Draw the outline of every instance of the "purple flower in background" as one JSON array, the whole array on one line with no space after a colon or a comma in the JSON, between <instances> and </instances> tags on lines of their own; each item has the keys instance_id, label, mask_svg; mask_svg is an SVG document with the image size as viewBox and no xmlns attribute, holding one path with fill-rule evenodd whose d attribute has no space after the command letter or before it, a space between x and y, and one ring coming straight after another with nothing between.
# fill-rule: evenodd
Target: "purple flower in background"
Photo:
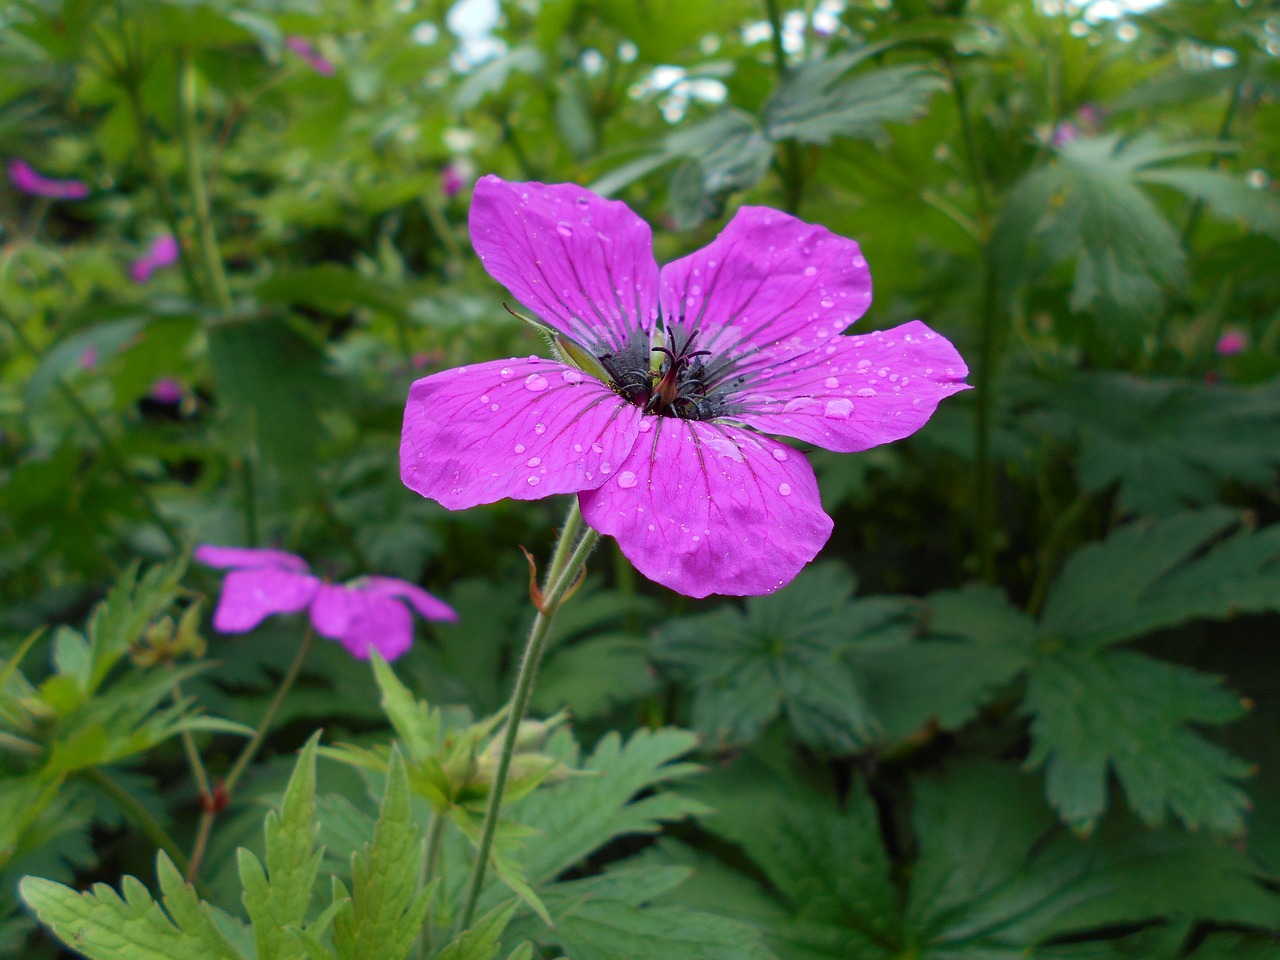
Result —
<instances>
[{"instance_id":1,"label":"purple flower in background","mask_svg":"<svg viewBox=\"0 0 1280 960\"><path fill-rule=\"evenodd\" d=\"M176 263L180 254L177 240L171 235L166 234L155 239L144 256L133 262L129 272L134 282L141 284L148 282L155 271Z\"/></svg>"},{"instance_id":2,"label":"purple flower in background","mask_svg":"<svg viewBox=\"0 0 1280 960\"><path fill-rule=\"evenodd\" d=\"M91 370L97 367L99 360L99 351L96 346L90 345L83 350L78 360L78 364L82 370Z\"/></svg>"},{"instance_id":3,"label":"purple flower in background","mask_svg":"<svg viewBox=\"0 0 1280 960\"><path fill-rule=\"evenodd\" d=\"M448 163L440 170L440 185L441 191L446 198L453 198L466 187L467 181L462 172L456 164Z\"/></svg>"},{"instance_id":4,"label":"purple flower in background","mask_svg":"<svg viewBox=\"0 0 1280 960\"><path fill-rule=\"evenodd\" d=\"M1051 139L1052 146L1056 147L1060 147L1067 143L1076 140L1081 136L1079 128L1072 121L1063 121L1055 126Z\"/></svg>"},{"instance_id":5,"label":"purple flower in background","mask_svg":"<svg viewBox=\"0 0 1280 960\"><path fill-rule=\"evenodd\" d=\"M153 384L149 395L151 399L158 403L173 405L179 403L183 398L185 391L180 381L171 377L163 377L156 380Z\"/></svg>"},{"instance_id":6,"label":"purple flower in background","mask_svg":"<svg viewBox=\"0 0 1280 960\"><path fill-rule=\"evenodd\" d=\"M8 165L8 172L11 180L18 189L26 193L56 199L76 200L87 197L90 189L84 182L73 179L56 179L45 177L24 161L20 159L12 159Z\"/></svg>"},{"instance_id":7,"label":"purple flower in background","mask_svg":"<svg viewBox=\"0 0 1280 960\"><path fill-rule=\"evenodd\" d=\"M450 607L416 585L396 578L367 576L343 585L327 583L312 574L303 558L280 550L200 545L193 557L206 566L228 570L213 620L214 628L223 633L245 633L255 628L268 616L309 610L313 626L320 635L340 641L354 657L366 660L373 649L389 662L404 653L412 643L413 629L410 606L429 621L455 621L458 617Z\"/></svg>"},{"instance_id":8,"label":"purple flower in background","mask_svg":"<svg viewBox=\"0 0 1280 960\"><path fill-rule=\"evenodd\" d=\"M767 594L786 584L820 551L833 525L821 507L815 475L802 453L761 434L775 433L840 452L859 451L907 436L925 424L942 398L965 388L966 364L949 342L918 321L861 336L841 336L871 302L871 277L857 243L769 208L743 207L710 245L659 270L653 258L651 229L626 206L570 184L509 183L490 175L476 185L470 216L472 241L487 270L548 326L571 363L531 357L470 365L423 378L411 387L402 432L400 473L407 486L453 510L495 501L577 493L586 523L617 540L623 552L645 576L690 596Z\"/></svg>"},{"instance_id":9,"label":"purple flower in background","mask_svg":"<svg viewBox=\"0 0 1280 960\"><path fill-rule=\"evenodd\" d=\"M1240 353L1247 349L1249 345L1248 337L1242 330L1226 330L1218 339L1215 346L1216 353L1221 356L1228 356Z\"/></svg>"},{"instance_id":10,"label":"purple flower in background","mask_svg":"<svg viewBox=\"0 0 1280 960\"><path fill-rule=\"evenodd\" d=\"M330 76L334 74L335 70L333 63L319 53L306 38L295 35L285 38L285 45L308 64L316 72L325 76Z\"/></svg>"}]
</instances>

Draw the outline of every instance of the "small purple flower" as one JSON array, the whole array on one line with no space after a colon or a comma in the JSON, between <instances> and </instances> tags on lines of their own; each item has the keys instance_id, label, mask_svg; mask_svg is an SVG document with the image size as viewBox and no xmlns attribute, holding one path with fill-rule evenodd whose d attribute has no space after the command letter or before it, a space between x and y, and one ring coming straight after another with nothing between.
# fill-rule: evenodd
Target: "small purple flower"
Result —
<instances>
[{"instance_id":1,"label":"small purple flower","mask_svg":"<svg viewBox=\"0 0 1280 960\"><path fill-rule=\"evenodd\" d=\"M1249 342L1247 334L1240 330L1232 329L1224 332L1218 339L1215 346L1216 353L1221 356L1229 356L1240 353L1248 348Z\"/></svg>"},{"instance_id":2,"label":"small purple flower","mask_svg":"<svg viewBox=\"0 0 1280 960\"><path fill-rule=\"evenodd\" d=\"M1079 128L1072 121L1064 121L1057 124L1054 129L1051 139L1052 146L1057 147L1061 147L1066 144L1079 138L1081 134Z\"/></svg>"},{"instance_id":3,"label":"small purple flower","mask_svg":"<svg viewBox=\"0 0 1280 960\"><path fill-rule=\"evenodd\" d=\"M144 256L133 262L129 271L134 282L141 284L148 282L155 271L169 266L177 262L179 255L178 241L171 235L166 234L155 239Z\"/></svg>"},{"instance_id":4,"label":"small purple flower","mask_svg":"<svg viewBox=\"0 0 1280 960\"><path fill-rule=\"evenodd\" d=\"M78 364L82 370L91 370L97 367L99 360L99 351L97 347L93 345L88 345L82 352L78 360Z\"/></svg>"},{"instance_id":5,"label":"small purple flower","mask_svg":"<svg viewBox=\"0 0 1280 960\"><path fill-rule=\"evenodd\" d=\"M295 35L285 38L285 45L308 64L316 72L325 76L332 76L335 72L334 64L318 52L306 38Z\"/></svg>"},{"instance_id":6,"label":"small purple flower","mask_svg":"<svg viewBox=\"0 0 1280 960\"><path fill-rule=\"evenodd\" d=\"M24 161L20 159L12 159L8 166L8 172L11 180L18 189L26 193L56 199L75 200L87 197L90 189L83 181L72 179L56 179L45 177Z\"/></svg>"},{"instance_id":7,"label":"small purple flower","mask_svg":"<svg viewBox=\"0 0 1280 960\"><path fill-rule=\"evenodd\" d=\"M651 229L626 206L570 184L510 183L489 175L476 185L470 216L472 243L489 273L548 326L569 363L532 357L471 365L428 376L412 385L402 430L401 476L408 487L455 510L508 497L523 500L576 492L586 523L617 540L623 552L645 576L690 596L768 594L789 582L822 548L834 524L821 508L815 475L802 453L761 434L780 434L840 452L858 451L905 437L925 424L942 398L965 388L966 364L949 342L918 321L860 336L840 335L871 303L871 277L857 243L769 208L743 207L710 246L659 269L653 259Z\"/></svg>"},{"instance_id":8,"label":"small purple flower","mask_svg":"<svg viewBox=\"0 0 1280 960\"><path fill-rule=\"evenodd\" d=\"M354 657L366 660L373 649L389 662L404 653L412 643L413 629L410 606L429 621L456 621L457 615L449 606L416 585L396 578L369 576L342 585L327 583L309 572L308 564L299 556L279 550L199 545L193 556L205 566L228 570L213 620L214 628L223 633L243 633L254 629L268 616L309 610L313 626L320 635L340 641Z\"/></svg>"},{"instance_id":9,"label":"small purple flower","mask_svg":"<svg viewBox=\"0 0 1280 960\"><path fill-rule=\"evenodd\" d=\"M158 403L171 405L178 404L183 399L185 391L180 381L171 377L163 377L156 380L153 384L149 395L152 400Z\"/></svg>"},{"instance_id":10,"label":"small purple flower","mask_svg":"<svg viewBox=\"0 0 1280 960\"><path fill-rule=\"evenodd\" d=\"M464 189L467 184L467 180L457 165L453 163L448 163L440 170L440 188L442 193L447 199L451 199Z\"/></svg>"}]
</instances>

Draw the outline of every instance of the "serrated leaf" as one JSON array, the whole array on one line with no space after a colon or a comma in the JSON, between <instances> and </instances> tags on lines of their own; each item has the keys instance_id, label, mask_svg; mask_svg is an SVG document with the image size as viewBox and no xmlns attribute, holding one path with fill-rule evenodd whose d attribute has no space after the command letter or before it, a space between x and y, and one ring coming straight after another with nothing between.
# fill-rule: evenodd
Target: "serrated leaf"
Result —
<instances>
[{"instance_id":1,"label":"serrated leaf","mask_svg":"<svg viewBox=\"0 0 1280 960\"><path fill-rule=\"evenodd\" d=\"M510 922L519 901L513 901L495 908L478 919L454 941L447 945L437 956L436 960L492 960L499 955L502 936Z\"/></svg>"},{"instance_id":2,"label":"serrated leaf","mask_svg":"<svg viewBox=\"0 0 1280 960\"><path fill-rule=\"evenodd\" d=\"M938 74L918 65L902 65L863 70L851 76L844 76L867 58L864 51L857 50L826 59L813 59L789 73L765 108L765 131L771 140L795 139L801 142L826 145L835 137L877 139L883 136L883 125L888 122L907 122L923 114L932 95L944 86Z\"/></svg>"},{"instance_id":3,"label":"serrated leaf","mask_svg":"<svg viewBox=\"0 0 1280 960\"><path fill-rule=\"evenodd\" d=\"M1124 526L1101 543L1085 547L1070 558L1047 597L1041 627L1047 637L1071 641L1073 646L1093 646L1128 639L1196 618L1224 618L1243 612L1261 612L1280 608L1280 525L1258 531L1236 530L1240 516L1224 508L1189 513L1154 523L1135 523Z\"/></svg>"},{"instance_id":4,"label":"serrated leaf","mask_svg":"<svg viewBox=\"0 0 1280 960\"><path fill-rule=\"evenodd\" d=\"M1048 430L1079 447L1078 470L1081 486L1094 493L1116 486L1118 507L1125 513L1147 516L1167 516L1189 507L1215 503L1224 484L1233 482L1268 490L1280 465L1280 384L1274 382L1245 387L1094 371L1076 373L1068 381L1045 384L1036 401L1044 412L1032 415L1030 426Z\"/></svg>"},{"instance_id":5,"label":"serrated leaf","mask_svg":"<svg viewBox=\"0 0 1280 960\"><path fill-rule=\"evenodd\" d=\"M1280 237L1280 198L1266 190L1252 187L1240 177L1214 170L1181 168L1169 169L1161 168L1142 172L1138 178L1143 182L1168 186L1193 199L1201 200L1212 214L1221 219L1240 224L1250 230L1274 237Z\"/></svg>"},{"instance_id":6,"label":"serrated leaf","mask_svg":"<svg viewBox=\"0 0 1280 960\"><path fill-rule=\"evenodd\" d=\"M392 669L376 651L370 655L376 681L381 692L381 702L382 708L412 760L420 763L437 751L440 728L440 717L424 702L418 700L398 678Z\"/></svg>"},{"instance_id":7,"label":"serrated leaf","mask_svg":"<svg viewBox=\"0 0 1280 960\"><path fill-rule=\"evenodd\" d=\"M259 960L285 960L293 955L292 942L284 928L302 925L309 905L322 856L315 843L318 827L315 821L315 760L320 735L316 732L303 748L286 789L279 814L269 811L265 821L265 868L252 853L242 847L239 851L240 875L244 889L243 902L253 925Z\"/></svg>"},{"instance_id":8,"label":"serrated leaf","mask_svg":"<svg viewBox=\"0 0 1280 960\"><path fill-rule=\"evenodd\" d=\"M1039 659L1029 678L1023 707L1032 717L1033 746L1027 765L1045 765L1048 798L1064 820L1080 830L1090 831L1107 806L1107 770L1113 770L1125 790L1130 805L1148 825L1162 824L1168 810L1193 829L1201 827L1238 835L1243 829L1242 813L1249 807L1247 796L1231 782L1250 776L1251 766L1187 728L1187 724L1221 724L1237 718L1245 712L1238 698L1223 689L1215 678L1127 651L1107 652L1070 651Z\"/></svg>"},{"instance_id":9,"label":"serrated leaf","mask_svg":"<svg viewBox=\"0 0 1280 960\"><path fill-rule=\"evenodd\" d=\"M659 634L654 657L676 677L694 690L693 725L716 744L749 742L775 717L784 712L800 740L848 754L879 738L879 731L856 675L840 660L841 647L849 642L857 618L851 577L835 565L821 565L805 570L785 592L748 600L745 613L726 606L710 613L670 622Z\"/></svg>"},{"instance_id":10,"label":"serrated leaf","mask_svg":"<svg viewBox=\"0 0 1280 960\"><path fill-rule=\"evenodd\" d=\"M101 603L96 606L88 621L86 632L91 650L91 660L85 692L93 692L134 642L138 640L147 626L174 602L186 564L185 557L169 563L154 565L139 578L137 563L126 569Z\"/></svg>"},{"instance_id":11,"label":"serrated leaf","mask_svg":"<svg viewBox=\"0 0 1280 960\"><path fill-rule=\"evenodd\" d=\"M559 708L567 708L577 720L582 720L601 715L616 706L636 700L652 692L658 686L647 656L648 644L630 636L598 636L556 651L540 673L532 704L536 711L547 713Z\"/></svg>"},{"instance_id":12,"label":"serrated leaf","mask_svg":"<svg viewBox=\"0 0 1280 960\"><path fill-rule=\"evenodd\" d=\"M378 956L389 960L401 960L409 951L418 935L428 908L432 887L418 889L418 874L423 858L423 843L411 810L411 795L403 759L399 751L393 748L387 774L387 788L371 843L353 858L351 900L348 908L337 913L333 920L333 940L338 960L363 960L368 954L370 944L378 944Z\"/></svg>"}]
</instances>

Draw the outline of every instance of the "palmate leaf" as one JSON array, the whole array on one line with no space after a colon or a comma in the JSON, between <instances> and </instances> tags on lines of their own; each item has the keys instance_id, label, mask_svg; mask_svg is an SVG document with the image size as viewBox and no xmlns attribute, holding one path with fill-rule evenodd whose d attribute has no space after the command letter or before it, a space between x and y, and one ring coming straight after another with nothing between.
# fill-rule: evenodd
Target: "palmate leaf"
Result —
<instances>
[{"instance_id":1,"label":"palmate leaf","mask_svg":"<svg viewBox=\"0 0 1280 960\"><path fill-rule=\"evenodd\" d=\"M1028 421L1079 447L1078 470L1081 486L1095 493L1116 486L1119 510L1145 516L1168 516L1187 507L1213 503L1225 482L1240 483L1264 490L1270 487L1280 466L1280 382L1241 387L1228 384L1208 385L1187 380L1138 377L1123 373L1085 371L1073 374L1068 380L1033 386L1031 402L1039 408Z\"/></svg>"},{"instance_id":2,"label":"palmate leaf","mask_svg":"<svg viewBox=\"0 0 1280 960\"><path fill-rule=\"evenodd\" d=\"M879 739L879 730L857 676L839 659L839 651L858 628L859 617L884 615L880 600L864 606L850 602L854 581L837 565L821 565L808 569L782 594L747 600L745 612L727 606L708 614L672 621L660 632L654 655L673 675L694 690L693 725L718 745L753 740L770 721L784 712L800 740L849 754ZM901 609L895 604L890 615Z\"/></svg>"},{"instance_id":3,"label":"palmate leaf","mask_svg":"<svg viewBox=\"0 0 1280 960\"><path fill-rule=\"evenodd\" d=\"M868 50L856 50L833 57L811 60L788 74L764 110L766 135L773 141L792 139L807 143L826 145L835 137L874 139L882 137L885 122L907 122L923 114L933 93L943 89L942 79L935 73L919 65L901 65L863 70L850 76L845 75L868 58Z\"/></svg>"}]
</instances>

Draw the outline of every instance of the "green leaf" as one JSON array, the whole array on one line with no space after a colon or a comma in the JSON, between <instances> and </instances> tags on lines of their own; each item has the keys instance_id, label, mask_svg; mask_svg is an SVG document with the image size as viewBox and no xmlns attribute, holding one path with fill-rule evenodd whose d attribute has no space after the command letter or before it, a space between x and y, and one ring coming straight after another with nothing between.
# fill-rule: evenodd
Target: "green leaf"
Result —
<instances>
[{"instance_id":1,"label":"green leaf","mask_svg":"<svg viewBox=\"0 0 1280 960\"><path fill-rule=\"evenodd\" d=\"M371 944L378 944L378 956L390 960L402 960L412 947L424 920L433 888L418 889L417 877L423 858L423 843L411 810L411 797L406 770L400 752L393 748L387 776L387 788L372 842L353 858L351 899L348 907L338 912L333 918L334 946L339 960L360 960L368 956Z\"/></svg>"},{"instance_id":2,"label":"green leaf","mask_svg":"<svg viewBox=\"0 0 1280 960\"><path fill-rule=\"evenodd\" d=\"M166 899L173 919L153 901L142 882L128 875L122 881L123 898L106 884L96 884L90 892L81 894L61 884L33 877L25 877L20 884L21 895L37 916L67 946L94 960L170 960L178 956L190 960L245 960L240 953L233 948L189 892L184 894L172 889ZM172 866L162 855L158 864L163 883L182 885Z\"/></svg>"},{"instance_id":3,"label":"green leaf","mask_svg":"<svg viewBox=\"0 0 1280 960\"><path fill-rule=\"evenodd\" d=\"M534 709L546 713L561 707L566 708L579 720L600 716L618 705L632 702L653 692L658 686L648 660L646 642L632 637L604 635L556 651L540 674L532 702Z\"/></svg>"},{"instance_id":4,"label":"green leaf","mask_svg":"<svg viewBox=\"0 0 1280 960\"><path fill-rule=\"evenodd\" d=\"M775 717L784 712L800 740L848 754L881 736L857 676L840 661L839 652L857 626L858 604L849 601L853 591L852 577L835 565L820 565L804 571L789 588L777 594L748 600L745 614L731 607L668 623L659 635L654 655L675 677L694 690L693 725L718 745L752 740Z\"/></svg>"},{"instance_id":5,"label":"green leaf","mask_svg":"<svg viewBox=\"0 0 1280 960\"><path fill-rule=\"evenodd\" d=\"M1124 526L1101 543L1085 547L1070 558L1047 596L1041 627L1046 636L1079 647L1113 643L1198 618L1226 618L1240 613L1280 610L1280 525L1258 531L1238 530L1240 516L1224 508L1189 513L1154 523L1135 523Z\"/></svg>"},{"instance_id":6,"label":"green leaf","mask_svg":"<svg viewBox=\"0 0 1280 960\"><path fill-rule=\"evenodd\" d=\"M591 900L558 915L556 927L540 939L561 946L573 960L771 960L772 956L749 926L735 920L677 906L658 906L642 908L618 901Z\"/></svg>"},{"instance_id":7,"label":"green leaf","mask_svg":"<svg viewBox=\"0 0 1280 960\"><path fill-rule=\"evenodd\" d=\"M285 792L280 812L268 812L264 826L266 843L265 866L246 848L239 849L239 870L244 889L243 903L253 924L259 960L286 960L294 955L291 941L284 928L302 925L310 903L322 855L315 842L318 826L315 821L315 758L320 734L316 733L309 739L300 756Z\"/></svg>"},{"instance_id":8,"label":"green leaf","mask_svg":"<svg viewBox=\"0 0 1280 960\"><path fill-rule=\"evenodd\" d=\"M1178 168L1147 170L1142 172L1139 177L1142 182L1169 186L1194 199L1201 200L1212 214L1220 219L1235 222L1252 231L1280 239L1280 199L1267 190L1251 187L1242 178L1219 171Z\"/></svg>"},{"instance_id":9,"label":"green leaf","mask_svg":"<svg viewBox=\"0 0 1280 960\"><path fill-rule=\"evenodd\" d=\"M850 77L844 75L867 58L864 51L857 50L826 59L812 59L789 73L765 108L765 131L771 141L793 139L801 142L826 145L835 137L879 139L883 136L883 124L890 122L907 122L924 114L932 95L944 86L938 74L917 65L903 65L864 70Z\"/></svg>"},{"instance_id":10,"label":"green leaf","mask_svg":"<svg viewBox=\"0 0 1280 960\"><path fill-rule=\"evenodd\" d=\"M1168 810L1193 829L1204 827L1232 834L1243 832L1243 813L1249 806L1248 797L1231 782L1250 776L1251 766L1187 728L1187 723L1223 725L1245 712L1238 698L1222 688L1215 678L1127 651L1111 652L1070 651L1039 659L1029 678L1023 707L1032 717L1033 746L1027 765L1045 767L1049 801L1076 830L1091 831L1107 806L1107 769L1114 770L1133 808L1148 825L1162 824Z\"/></svg>"},{"instance_id":11,"label":"green leaf","mask_svg":"<svg viewBox=\"0 0 1280 960\"><path fill-rule=\"evenodd\" d=\"M499 955L502 936L509 924L519 901L513 901L493 909L478 919L454 941L449 944L437 955L436 960L492 960Z\"/></svg>"},{"instance_id":12,"label":"green leaf","mask_svg":"<svg viewBox=\"0 0 1280 960\"><path fill-rule=\"evenodd\" d=\"M412 760L420 763L437 752L441 726L440 716L423 701L418 701L397 677L392 669L375 650L370 656L376 681L381 692L381 704L382 708Z\"/></svg>"},{"instance_id":13,"label":"green leaf","mask_svg":"<svg viewBox=\"0 0 1280 960\"><path fill-rule=\"evenodd\" d=\"M260 283L255 292L261 300L293 306L302 305L333 314L342 313L354 307L364 307L396 316L404 316L408 309L408 303L401 288L358 273L344 266L329 263L279 273Z\"/></svg>"},{"instance_id":14,"label":"green leaf","mask_svg":"<svg viewBox=\"0 0 1280 960\"><path fill-rule=\"evenodd\" d=\"M177 595L186 564L185 558L179 558L169 563L153 566L139 579L137 563L127 568L102 602L96 606L88 621L87 634L92 654L92 661L84 691L90 693L97 689L108 673L155 619L171 605Z\"/></svg>"},{"instance_id":15,"label":"green leaf","mask_svg":"<svg viewBox=\"0 0 1280 960\"><path fill-rule=\"evenodd\" d=\"M1280 382L1242 387L1224 383L1210 386L1198 381L1133 376L1125 373L1081 371L1064 381L1037 385L1033 401L1045 412L1033 414L1032 427L1043 427L1080 449L1077 468L1081 485L1089 492L1100 492L1116 485L1118 506L1124 513L1165 517L1188 507L1216 502L1225 483L1238 483L1262 490L1270 488L1280 464Z\"/></svg>"}]
</instances>

